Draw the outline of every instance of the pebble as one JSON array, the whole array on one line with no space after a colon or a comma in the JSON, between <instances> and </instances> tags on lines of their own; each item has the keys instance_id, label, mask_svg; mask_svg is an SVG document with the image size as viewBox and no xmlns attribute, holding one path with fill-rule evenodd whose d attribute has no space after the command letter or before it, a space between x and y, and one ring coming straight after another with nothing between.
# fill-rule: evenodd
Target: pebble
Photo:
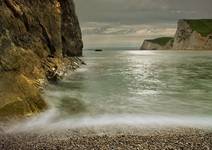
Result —
<instances>
[{"instance_id":1,"label":"pebble","mask_svg":"<svg viewBox=\"0 0 212 150\"><path fill-rule=\"evenodd\" d=\"M174 134L173 131L164 133L156 132L155 134L147 135L133 135L129 134L111 135L107 135L107 134L99 136L99 135L73 135L68 130L65 135L64 133L59 134L49 133L0 133L0 150L14 150L18 149L25 150L58 150L62 149L79 150L146 150L192 150L208 150L212 149L212 133L203 132L199 132L195 130L189 130L189 132L185 132L182 134L177 131Z\"/></svg>"}]
</instances>

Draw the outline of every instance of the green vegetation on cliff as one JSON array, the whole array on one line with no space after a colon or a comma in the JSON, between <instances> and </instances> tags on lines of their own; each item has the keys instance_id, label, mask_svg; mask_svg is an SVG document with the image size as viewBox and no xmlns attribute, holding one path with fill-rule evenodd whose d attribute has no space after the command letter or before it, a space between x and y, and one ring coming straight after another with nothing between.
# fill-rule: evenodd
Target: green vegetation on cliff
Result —
<instances>
[{"instance_id":1,"label":"green vegetation on cliff","mask_svg":"<svg viewBox=\"0 0 212 150\"><path fill-rule=\"evenodd\" d=\"M202 35L202 36L206 36L210 34L211 32L212 34L212 19L199 19L197 20L185 20L190 26L192 29L192 30L196 31Z\"/></svg>"},{"instance_id":2,"label":"green vegetation on cliff","mask_svg":"<svg viewBox=\"0 0 212 150\"><path fill-rule=\"evenodd\" d=\"M174 38L172 37L161 37L159 38L148 40L147 41L158 44L162 46L166 45L169 41L174 40Z\"/></svg>"}]
</instances>

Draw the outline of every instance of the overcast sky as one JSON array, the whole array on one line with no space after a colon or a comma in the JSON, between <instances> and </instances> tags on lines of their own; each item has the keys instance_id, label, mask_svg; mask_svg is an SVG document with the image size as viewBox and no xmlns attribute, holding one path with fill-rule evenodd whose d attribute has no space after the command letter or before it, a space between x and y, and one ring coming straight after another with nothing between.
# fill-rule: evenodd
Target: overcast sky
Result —
<instances>
[{"instance_id":1,"label":"overcast sky","mask_svg":"<svg viewBox=\"0 0 212 150\"><path fill-rule=\"evenodd\" d=\"M83 37L85 48L106 47L139 47L144 39L149 38L154 38L162 36L173 36L176 30L176 23L178 19L185 18L212 18L212 0L75 0L78 15L82 29L83 33Z\"/></svg>"}]
</instances>

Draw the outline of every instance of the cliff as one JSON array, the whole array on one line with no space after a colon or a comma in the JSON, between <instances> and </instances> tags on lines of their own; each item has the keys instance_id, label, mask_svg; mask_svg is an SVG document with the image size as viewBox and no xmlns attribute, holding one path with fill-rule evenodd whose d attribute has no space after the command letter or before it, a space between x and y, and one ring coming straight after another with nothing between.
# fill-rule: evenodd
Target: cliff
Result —
<instances>
[{"instance_id":1,"label":"cliff","mask_svg":"<svg viewBox=\"0 0 212 150\"><path fill-rule=\"evenodd\" d=\"M173 49L178 50L212 50L212 19L204 19L200 20L180 20L178 21L178 25L174 40L173 47Z\"/></svg>"},{"instance_id":2,"label":"cliff","mask_svg":"<svg viewBox=\"0 0 212 150\"><path fill-rule=\"evenodd\" d=\"M171 37L163 37L159 38L150 40L145 40L142 45L140 49L143 50L164 50L172 48L173 40L173 38Z\"/></svg>"},{"instance_id":3,"label":"cliff","mask_svg":"<svg viewBox=\"0 0 212 150\"><path fill-rule=\"evenodd\" d=\"M74 68L78 67L77 63L81 63L75 58L68 58L64 56L81 56L83 46L80 27L75 11L73 0L0 0L0 117L7 116L23 116L30 115L43 110L48 106L42 98L40 88L46 79L50 80L54 80L63 73L68 66Z\"/></svg>"},{"instance_id":4,"label":"cliff","mask_svg":"<svg viewBox=\"0 0 212 150\"><path fill-rule=\"evenodd\" d=\"M142 46L141 45L141 50L145 49L154 50L159 50L157 49L164 50L170 49L177 50L212 50L212 19L198 19L196 20L179 20L178 23L177 30L173 40L172 39L168 40L168 38L161 38L150 40L145 40ZM165 41L161 43L160 41Z\"/></svg>"}]
</instances>

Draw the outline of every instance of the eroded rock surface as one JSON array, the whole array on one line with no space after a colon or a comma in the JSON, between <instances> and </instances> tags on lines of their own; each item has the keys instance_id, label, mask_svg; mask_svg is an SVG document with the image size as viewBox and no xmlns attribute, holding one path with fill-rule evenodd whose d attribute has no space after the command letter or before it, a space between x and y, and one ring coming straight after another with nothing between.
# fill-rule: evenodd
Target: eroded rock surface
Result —
<instances>
[{"instance_id":1,"label":"eroded rock surface","mask_svg":"<svg viewBox=\"0 0 212 150\"><path fill-rule=\"evenodd\" d=\"M44 110L47 106L40 94L40 87L46 79L52 79L62 72L66 66L70 66L75 59L64 58L64 56L81 56L83 44L82 43L80 27L75 11L73 0L0 0L0 116L23 116L32 114Z\"/></svg>"},{"instance_id":2,"label":"eroded rock surface","mask_svg":"<svg viewBox=\"0 0 212 150\"><path fill-rule=\"evenodd\" d=\"M79 22L75 13L75 7L73 1L74 0L60 0L64 2L61 2L62 14L62 36L63 50L63 54L69 56L81 56L82 54L82 53L81 49L83 48L83 44L82 39L81 30L79 26Z\"/></svg>"},{"instance_id":3,"label":"eroded rock surface","mask_svg":"<svg viewBox=\"0 0 212 150\"><path fill-rule=\"evenodd\" d=\"M174 41L173 48L173 49L178 50L212 50L212 19L210 20L179 20L178 22L178 26ZM204 34L200 31L206 31ZM208 30L208 26L210 26L209 28ZM195 28L193 27L194 25L195 27ZM197 29L199 28L200 30ZM205 22L207 23L204 23ZM208 24L209 23L211 24ZM203 29L200 29L201 28Z\"/></svg>"}]
</instances>

